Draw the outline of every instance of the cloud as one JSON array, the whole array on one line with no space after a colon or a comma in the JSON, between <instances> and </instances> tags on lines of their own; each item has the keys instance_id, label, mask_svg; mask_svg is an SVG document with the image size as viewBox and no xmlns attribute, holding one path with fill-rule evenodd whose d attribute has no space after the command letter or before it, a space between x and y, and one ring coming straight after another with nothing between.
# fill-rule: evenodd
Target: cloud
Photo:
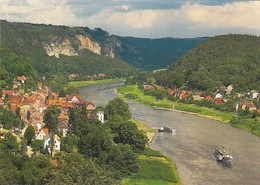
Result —
<instances>
[{"instance_id":1,"label":"cloud","mask_svg":"<svg viewBox=\"0 0 260 185\"><path fill-rule=\"evenodd\" d=\"M1 19L6 19L10 21L17 21L37 23L56 24L62 25L77 26L100 27L112 33L124 36L128 35L132 36L147 37L168 37L166 36L180 37L213 36L219 34L225 34L229 32L236 33L246 33L259 35L260 31L260 24L258 24L260 17L260 1L255 1L232 2L230 3L209 5L210 3L203 4L195 3L187 3L183 4L177 8L164 8L156 9L156 7L147 9L139 9L137 5L139 1L135 1L133 5L129 0L113 0L107 1L103 0L97 1L85 1L79 0L75 1L57 0L28 0L12 1L2 0L2 6L0 7ZM165 1L168 5L170 1Z\"/></svg>"},{"instance_id":2,"label":"cloud","mask_svg":"<svg viewBox=\"0 0 260 185\"><path fill-rule=\"evenodd\" d=\"M44 0L40 1L36 0L20 0L19 3L13 3L16 1L5 1L3 2L1 7L0 8L1 15L1 19L6 19L12 21L18 21L36 23L54 24L71 25L75 25L83 23L75 16L75 14L76 10L71 7L67 2L66 0Z\"/></svg>"}]
</instances>

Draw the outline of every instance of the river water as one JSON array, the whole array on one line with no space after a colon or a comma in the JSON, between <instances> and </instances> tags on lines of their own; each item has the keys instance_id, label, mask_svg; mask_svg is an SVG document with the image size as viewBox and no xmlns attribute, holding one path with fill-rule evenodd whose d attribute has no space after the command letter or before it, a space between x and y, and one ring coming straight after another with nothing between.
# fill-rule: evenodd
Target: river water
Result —
<instances>
[{"instance_id":1,"label":"river water","mask_svg":"<svg viewBox=\"0 0 260 185\"><path fill-rule=\"evenodd\" d=\"M162 126L170 126L177 130L175 135L164 133L157 133L153 141L150 146L155 149L161 151L172 159L176 165L179 176L184 185L260 185L260 137L254 135L246 131L232 127L220 122L190 114L164 110L156 109L134 102L128 101L129 107L132 113L133 118L143 122L154 128ZM83 99L91 101L97 106L105 106L107 102L117 96L114 92L114 88L123 84L121 83L114 83L112 84L103 84L86 87L81 89L80 93ZM233 164L231 168L223 165L216 162L213 156L214 149L224 146L228 153L232 154L233 158Z\"/></svg>"}]
</instances>

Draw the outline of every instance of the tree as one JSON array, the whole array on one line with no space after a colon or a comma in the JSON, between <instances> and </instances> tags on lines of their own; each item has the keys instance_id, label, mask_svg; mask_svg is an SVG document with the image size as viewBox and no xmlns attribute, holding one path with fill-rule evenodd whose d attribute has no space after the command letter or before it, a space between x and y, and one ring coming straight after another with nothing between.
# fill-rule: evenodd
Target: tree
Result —
<instances>
[{"instance_id":1,"label":"tree","mask_svg":"<svg viewBox=\"0 0 260 185\"><path fill-rule=\"evenodd\" d=\"M43 147L43 141L42 140L38 140L36 139L32 141L30 145L32 148L35 155L36 153L36 152L40 151Z\"/></svg>"},{"instance_id":2,"label":"tree","mask_svg":"<svg viewBox=\"0 0 260 185\"><path fill-rule=\"evenodd\" d=\"M118 145L112 147L109 151L105 153L103 152L100 157L99 159L99 163L104 164L104 163L114 168L119 176L124 176L124 177L138 171L139 169L139 163L138 159L136 155L131 149L129 145L118 144Z\"/></svg>"},{"instance_id":3,"label":"tree","mask_svg":"<svg viewBox=\"0 0 260 185\"><path fill-rule=\"evenodd\" d=\"M106 107L106 112L108 119L114 118L112 117L117 115L121 116L123 119L127 120L131 119L131 112L129 110L128 104L125 102L119 97L118 97L114 99L109 101Z\"/></svg>"},{"instance_id":4,"label":"tree","mask_svg":"<svg viewBox=\"0 0 260 185\"><path fill-rule=\"evenodd\" d=\"M4 136L4 139L0 139L0 146L1 150L6 151L18 152L19 147L19 143L18 145L17 140L15 136L12 136L14 135L10 133L6 133Z\"/></svg>"},{"instance_id":5,"label":"tree","mask_svg":"<svg viewBox=\"0 0 260 185\"><path fill-rule=\"evenodd\" d=\"M50 141L51 155L52 153L52 148L54 140L53 137L58 131L57 127L58 127L59 122L58 117L60 113L60 111L56 105L51 105L53 106L50 106L45 110L44 115L44 119L45 127L49 129L50 137L51 137Z\"/></svg>"},{"instance_id":6,"label":"tree","mask_svg":"<svg viewBox=\"0 0 260 185\"><path fill-rule=\"evenodd\" d=\"M69 153L73 152L76 148L77 150L78 138L76 135L67 135L66 137L62 138L61 139L61 151L63 151Z\"/></svg>"},{"instance_id":7,"label":"tree","mask_svg":"<svg viewBox=\"0 0 260 185\"><path fill-rule=\"evenodd\" d=\"M30 125L31 126L28 126L24 134L24 137L27 141L29 146L31 144L32 140L35 136L35 132L34 128Z\"/></svg>"},{"instance_id":8,"label":"tree","mask_svg":"<svg viewBox=\"0 0 260 185\"><path fill-rule=\"evenodd\" d=\"M148 140L147 136L141 131L139 131L137 127L133 122L129 121L125 122L117 123L109 123L109 125L113 133L117 134L116 135L114 139L114 142L117 143L129 144L134 151L143 151L145 148L146 143L147 145Z\"/></svg>"},{"instance_id":9,"label":"tree","mask_svg":"<svg viewBox=\"0 0 260 185\"><path fill-rule=\"evenodd\" d=\"M50 106L45 110L44 115L44 119L45 127L49 129L49 133L50 132L53 134L57 132L57 127L59 122L58 117L60 113L60 111L57 106L53 105L51 106Z\"/></svg>"}]
</instances>

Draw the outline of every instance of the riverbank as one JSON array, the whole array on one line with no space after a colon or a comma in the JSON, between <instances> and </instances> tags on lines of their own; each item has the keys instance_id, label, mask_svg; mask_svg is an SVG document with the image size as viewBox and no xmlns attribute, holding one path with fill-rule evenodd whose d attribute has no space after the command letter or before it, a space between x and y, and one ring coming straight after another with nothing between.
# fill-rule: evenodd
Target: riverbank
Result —
<instances>
[{"instance_id":1,"label":"riverbank","mask_svg":"<svg viewBox=\"0 0 260 185\"><path fill-rule=\"evenodd\" d=\"M157 185L181 185L181 184L180 180L177 174L176 168L172 160L163 154L157 151L150 148L149 149L149 144L143 152L139 154L140 164L140 170L136 173L131 175L130 177L123 180L123 184L128 185L142 184ZM132 120L137 126L139 130L143 130L144 132L147 136L149 140L149 143L151 143L155 135L155 131L145 124L136 120Z\"/></svg>"},{"instance_id":2,"label":"riverbank","mask_svg":"<svg viewBox=\"0 0 260 185\"><path fill-rule=\"evenodd\" d=\"M121 82L125 82L126 80L126 78L117 78L113 79L107 79L99 80L83 81L72 81L68 83L68 86L73 86L78 88L83 87L85 87L91 85L101 84L110 83Z\"/></svg>"},{"instance_id":3,"label":"riverbank","mask_svg":"<svg viewBox=\"0 0 260 185\"><path fill-rule=\"evenodd\" d=\"M260 131L258 127L258 125L254 126L254 119L239 118L237 119L242 119L237 122L238 123L232 124L230 124L230 120L234 119L234 114L230 112L224 112L216 110L212 108L205 107L201 107L193 104L186 104L175 102L169 101L171 100L164 99L160 101L157 101L155 97L149 95L145 95L142 90L138 89L137 85L128 85L117 89L117 93L118 93L124 96L124 98L141 103L145 105L157 108L175 111L185 113L193 114L199 116L204 117L222 122L226 123L230 125L250 132L259 136L260 136Z\"/></svg>"}]
</instances>

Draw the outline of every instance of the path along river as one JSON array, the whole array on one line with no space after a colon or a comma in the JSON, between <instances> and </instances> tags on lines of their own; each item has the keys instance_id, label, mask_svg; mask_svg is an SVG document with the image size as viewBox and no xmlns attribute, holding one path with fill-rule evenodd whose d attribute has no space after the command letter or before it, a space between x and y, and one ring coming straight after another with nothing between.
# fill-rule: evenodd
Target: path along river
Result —
<instances>
[{"instance_id":1,"label":"path along river","mask_svg":"<svg viewBox=\"0 0 260 185\"><path fill-rule=\"evenodd\" d=\"M132 113L132 117L147 124L152 127L166 126L175 127L177 131L175 135L157 133L151 145L151 147L162 152L171 158L176 164L178 173L183 184L186 185L260 185L260 137L254 135L246 131L241 130L220 122L190 114L156 109L134 102L128 101L129 106ZM118 96L114 93L114 89L123 83L115 83L113 84L104 84L85 87L80 90L82 98L93 102L97 106L105 106L109 100ZM214 149L225 146L228 152L234 156L233 164L231 168L226 167L221 164L216 163L213 157Z\"/></svg>"}]
</instances>

